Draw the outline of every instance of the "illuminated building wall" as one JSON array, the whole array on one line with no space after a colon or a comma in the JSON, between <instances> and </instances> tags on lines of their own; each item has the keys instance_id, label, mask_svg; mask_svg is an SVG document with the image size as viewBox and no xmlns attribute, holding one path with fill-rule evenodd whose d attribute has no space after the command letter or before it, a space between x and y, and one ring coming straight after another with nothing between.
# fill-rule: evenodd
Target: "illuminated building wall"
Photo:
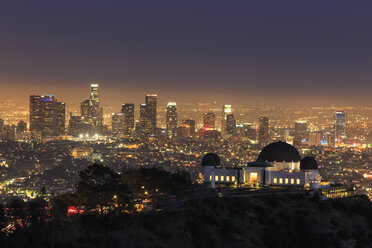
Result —
<instances>
[{"instance_id":1,"label":"illuminated building wall","mask_svg":"<svg viewBox=\"0 0 372 248\"><path fill-rule=\"evenodd\" d=\"M166 123L166 129L167 135L169 138L173 138L176 136L177 128L177 107L175 102L169 102L167 106Z\"/></svg>"},{"instance_id":2,"label":"illuminated building wall","mask_svg":"<svg viewBox=\"0 0 372 248\"><path fill-rule=\"evenodd\" d=\"M269 121L268 117L260 117L259 120L259 125L258 136L260 146L268 144L269 140Z\"/></svg>"},{"instance_id":3,"label":"illuminated building wall","mask_svg":"<svg viewBox=\"0 0 372 248\"><path fill-rule=\"evenodd\" d=\"M124 134L126 135L130 135L133 133L134 129L134 125L135 121L134 116L134 104L130 103L127 103L122 105L122 109L121 111L124 115Z\"/></svg>"}]
</instances>

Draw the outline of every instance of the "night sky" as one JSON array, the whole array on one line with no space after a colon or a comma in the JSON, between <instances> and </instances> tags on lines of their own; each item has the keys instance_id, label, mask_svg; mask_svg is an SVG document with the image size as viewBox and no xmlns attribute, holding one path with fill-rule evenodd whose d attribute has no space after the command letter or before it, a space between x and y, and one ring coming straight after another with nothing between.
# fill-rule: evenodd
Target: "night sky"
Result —
<instances>
[{"instance_id":1,"label":"night sky","mask_svg":"<svg viewBox=\"0 0 372 248\"><path fill-rule=\"evenodd\" d=\"M9 98L16 95L27 101L27 94L55 94L59 100L77 102L88 96L89 82L100 81L104 101L136 102L143 101L145 93L158 93L160 101L212 101L240 103L269 102L277 101L299 103L325 104L340 103L344 104L371 103L372 75L372 1L346 0L302 0L286 1L282 0L204 1L119 0L115 1L78 0L68 1L9 0L0 2L0 96Z\"/></svg>"}]
</instances>

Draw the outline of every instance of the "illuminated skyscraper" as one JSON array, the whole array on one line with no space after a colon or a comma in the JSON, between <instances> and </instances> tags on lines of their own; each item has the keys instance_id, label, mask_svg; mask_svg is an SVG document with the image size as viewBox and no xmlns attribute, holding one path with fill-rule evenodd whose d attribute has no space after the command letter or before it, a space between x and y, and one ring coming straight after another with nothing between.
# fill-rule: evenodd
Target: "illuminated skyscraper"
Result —
<instances>
[{"instance_id":1,"label":"illuminated skyscraper","mask_svg":"<svg viewBox=\"0 0 372 248\"><path fill-rule=\"evenodd\" d=\"M35 136L41 136L41 134L43 127L43 101L41 95L31 95L30 98L29 122L30 124L30 132Z\"/></svg>"},{"instance_id":2,"label":"illuminated skyscraper","mask_svg":"<svg viewBox=\"0 0 372 248\"><path fill-rule=\"evenodd\" d=\"M210 131L215 130L215 117L214 113L205 113L203 117L203 127L205 131Z\"/></svg>"},{"instance_id":3,"label":"illuminated skyscraper","mask_svg":"<svg viewBox=\"0 0 372 248\"><path fill-rule=\"evenodd\" d=\"M196 127L195 120L192 120L188 119L186 120L182 120L182 122L181 126L183 126L183 127L188 129L189 131L188 130L188 135L186 136L191 136L191 137L195 136L195 129Z\"/></svg>"},{"instance_id":4,"label":"illuminated skyscraper","mask_svg":"<svg viewBox=\"0 0 372 248\"><path fill-rule=\"evenodd\" d=\"M145 129L145 133L151 135L155 135L157 126L157 95L155 94L149 94L147 95L146 96L146 112L147 119Z\"/></svg>"},{"instance_id":5,"label":"illuminated skyscraper","mask_svg":"<svg viewBox=\"0 0 372 248\"><path fill-rule=\"evenodd\" d=\"M125 120L124 115L123 113L114 113L112 116L112 133L115 135L120 135L124 133Z\"/></svg>"},{"instance_id":6,"label":"illuminated skyscraper","mask_svg":"<svg viewBox=\"0 0 372 248\"><path fill-rule=\"evenodd\" d=\"M269 141L269 121L268 117L260 117L259 120L259 127L258 134L259 144L262 145L267 145Z\"/></svg>"},{"instance_id":7,"label":"illuminated skyscraper","mask_svg":"<svg viewBox=\"0 0 372 248\"><path fill-rule=\"evenodd\" d=\"M175 102L169 102L167 106L166 125L166 129L167 135L169 138L173 138L176 136L177 128L177 107Z\"/></svg>"},{"instance_id":8,"label":"illuminated skyscraper","mask_svg":"<svg viewBox=\"0 0 372 248\"><path fill-rule=\"evenodd\" d=\"M293 145L296 147L298 147L302 145L302 141L308 139L307 122L305 121L296 121L295 124L294 137L293 141Z\"/></svg>"},{"instance_id":9,"label":"illuminated skyscraper","mask_svg":"<svg viewBox=\"0 0 372 248\"><path fill-rule=\"evenodd\" d=\"M232 113L226 115L226 133L230 134L234 134L235 129L236 125L236 120L235 122L234 114L230 114Z\"/></svg>"},{"instance_id":10,"label":"illuminated skyscraper","mask_svg":"<svg viewBox=\"0 0 372 248\"><path fill-rule=\"evenodd\" d=\"M34 137L49 136L54 136L64 134L65 124L65 104L57 101L53 95L42 95L44 96L36 95L30 95L30 130Z\"/></svg>"},{"instance_id":11,"label":"illuminated skyscraper","mask_svg":"<svg viewBox=\"0 0 372 248\"><path fill-rule=\"evenodd\" d=\"M60 135L64 135L66 131L66 112L65 103L61 102L57 102L57 134Z\"/></svg>"},{"instance_id":12,"label":"illuminated skyscraper","mask_svg":"<svg viewBox=\"0 0 372 248\"><path fill-rule=\"evenodd\" d=\"M227 130L227 115L232 113L232 109L231 105L225 105L227 104L223 105L222 104L222 109L221 126L221 133L224 134Z\"/></svg>"},{"instance_id":13,"label":"illuminated skyscraper","mask_svg":"<svg viewBox=\"0 0 372 248\"><path fill-rule=\"evenodd\" d=\"M84 100L81 104L81 116L85 118L90 118L91 110L90 112L90 107L89 100Z\"/></svg>"},{"instance_id":14,"label":"illuminated skyscraper","mask_svg":"<svg viewBox=\"0 0 372 248\"><path fill-rule=\"evenodd\" d=\"M127 103L122 105L122 109L121 111L124 115L124 134L126 135L130 135L133 133L134 129L134 125L135 121L134 116L134 104L130 103Z\"/></svg>"},{"instance_id":15,"label":"illuminated skyscraper","mask_svg":"<svg viewBox=\"0 0 372 248\"><path fill-rule=\"evenodd\" d=\"M139 130L135 130L141 135L146 135L145 129L148 124L147 123L148 120L147 115L147 109L146 104L140 104L140 115L139 124L138 126Z\"/></svg>"},{"instance_id":16,"label":"illuminated skyscraper","mask_svg":"<svg viewBox=\"0 0 372 248\"><path fill-rule=\"evenodd\" d=\"M347 129L346 122L346 113L343 111L336 111L335 113L334 132L335 145L339 145L340 144L345 140L347 135L346 134L347 132L346 127Z\"/></svg>"}]
</instances>

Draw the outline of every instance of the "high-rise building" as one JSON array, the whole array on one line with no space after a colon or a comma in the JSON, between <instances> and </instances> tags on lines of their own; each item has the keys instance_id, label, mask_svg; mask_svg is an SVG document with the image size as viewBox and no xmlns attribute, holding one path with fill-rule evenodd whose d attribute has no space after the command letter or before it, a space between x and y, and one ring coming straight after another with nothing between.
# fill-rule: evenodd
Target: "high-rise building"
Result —
<instances>
[{"instance_id":1,"label":"high-rise building","mask_svg":"<svg viewBox=\"0 0 372 248\"><path fill-rule=\"evenodd\" d=\"M203 125L204 131L210 131L215 130L215 117L214 113L205 113L203 117Z\"/></svg>"},{"instance_id":2,"label":"high-rise building","mask_svg":"<svg viewBox=\"0 0 372 248\"><path fill-rule=\"evenodd\" d=\"M89 100L83 100L85 101L81 102L81 116L85 118L89 118L91 117L90 114L91 114L90 107Z\"/></svg>"},{"instance_id":3,"label":"high-rise building","mask_svg":"<svg viewBox=\"0 0 372 248\"><path fill-rule=\"evenodd\" d=\"M269 141L269 121L268 117L265 117L263 116L259 118L259 123L258 134L259 144L262 145L267 145Z\"/></svg>"},{"instance_id":4,"label":"high-rise building","mask_svg":"<svg viewBox=\"0 0 372 248\"><path fill-rule=\"evenodd\" d=\"M127 103L122 105L122 109L121 111L124 115L124 135L129 135L133 134L135 121L134 116L134 104L130 103Z\"/></svg>"},{"instance_id":5,"label":"high-rise building","mask_svg":"<svg viewBox=\"0 0 372 248\"><path fill-rule=\"evenodd\" d=\"M145 133L149 135L155 135L157 127L157 95L155 94L149 94L147 95L146 96L146 112L147 119L145 129Z\"/></svg>"},{"instance_id":6,"label":"high-rise building","mask_svg":"<svg viewBox=\"0 0 372 248\"><path fill-rule=\"evenodd\" d=\"M18 133L22 133L27 131L27 123L22 120L20 120L17 124L16 132Z\"/></svg>"},{"instance_id":7,"label":"high-rise building","mask_svg":"<svg viewBox=\"0 0 372 248\"><path fill-rule=\"evenodd\" d=\"M191 137L195 136L195 129L196 127L195 120L188 119L186 120L182 120L182 122L181 126L182 126L188 129L189 130L188 135L188 136L192 136Z\"/></svg>"},{"instance_id":8,"label":"high-rise building","mask_svg":"<svg viewBox=\"0 0 372 248\"><path fill-rule=\"evenodd\" d=\"M103 124L103 110L101 106L100 107L99 89L99 85L96 83L90 85L90 89L89 108L89 117L91 118L93 126L96 132L102 132Z\"/></svg>"},{"instance_id":9,"label":"high-rise building","mask_svg":"<svg viewBox=\"0 0 372 248\"><path fill-rule=\"evenodd\" d=\"M147 125L148 127L147 121L148 123L147 110L146 104L140 104L140 112L139 125L138 123L139 130L135 130L141 135L146 135L146 131L145 129Z\"/></svg>"},{"instance_id":10,"label":"high-rise building","mask_svg":"<svg viewBox=\"0 0 372 248\"><path fill-rule=\"evenodd\" d=\"M226 133L229 134L234 134L235 129L236 125L236 120L235 122L234 114L227 114L226 117Z\"/></svg>"},{"instance_id":11,"label":"high-rise building","mask_svg":"<svg viewBox=\"0 0 372 248\"><path fill-rule=\"evenodd\" d=\"M167 106L166 123L166 129L167 135L169 138L173 138L176 136L177 130L177 106L175 102L169 102Z\"/></svg>"},{"instance_id":12,"label":"high-rise building","mask_svg":"<svg viewBox=\"0 0 372 248\"><path fill-rule=\"evenodd\" d=\"M43 128L43 101L41 95L31 95L30 98L29 122L30 124L30 132L35 136L41 136L41 135Z\"/></svg>"},{"instance_id":13,"label":"high-rise building","mask_svg":"<svg viewBox=\"0 0 372 248\"><path fill-rule=\"evenodd\" d=\"M341 144L346 138L347 134L346 131L347 133L346 127L347 129L346 122L346 113L343 111L336 111L335 113L334 132L334 144L337 145Z\"/></svg>"},{"instance_id":14,"label":"high-rise building","mask_svg":"<svg viewBox=\"0 0 372 248\"><path fill-rule=\"evenodd\" d=\"M65 103L61 102L57 102L57 134L60 135L64 135L66 132L66 112Z\"/></svg>"},{"instance_id":15,"label":"high-rise building","mask_svg":"<svg viewBox=\"0 0 372 248\"><path fill-rule=\"evenodd\" d=\"M298 147L302 145L302 141L308 139L307 122L305 121L296 121L295 124L294 136L293 141L293 145L296 147Z\"/></svg>"},{"instance_id":16,"label":"high-rise building","mask_svg":"<svg viewBox=\"0 0 372 248\"><path fill-rule=\"evenodd\" d=\"M80 116L73 116L71 112L70 114L69 119L69 126L68 131L69 135L72 135L76 137L83 136L92 136L93 134L93 127L91 123L87 118Z\"/></svg>"},{"instance_id":17,"label":"high-rise building","mask_svg":"<svg viewBox=\"0 0 372 248\"><path fill-rule=\"evenodd\" d=\"M119 135L124 134L124 130L125 122L124 114L122 113L113 113L112 118L112 134L117 135Z\"/></svg>"},{"instance_id":18,"label":"high-rise building","mask_svg":"<svg viewBox=\"0 0 372 248\"><path fill-rule=\"evenodd\" d=\"M64 134L65 124L65 104L57 101L53 95L42 95L44 96L36 95L30 95L30 130L34 137L55 136L59 135Z\"/></svg>"},{"instance_id":19,"label":"high-rise building","mask_svg":"<svg viewBox=\"0 0 372 248\"><path fill-rule=\"evenodd\" d=\"M322 141L322 133L320 132L311 132L309 135L309 146L320 146Z\"/></svg>"},{"instance_id":20,"label":"high-rise building","mask_svg":"<svg viewBox=\"0 0 372 248\"><path fill-rule=\"evenodd\" d=\"M225 105L227 104L223 105L222 104L222 109L221 126L221 133L224 134L227 130L227 116L228 114L232 114L232 109L231 105Z\"/></svg>"}]
</instances>

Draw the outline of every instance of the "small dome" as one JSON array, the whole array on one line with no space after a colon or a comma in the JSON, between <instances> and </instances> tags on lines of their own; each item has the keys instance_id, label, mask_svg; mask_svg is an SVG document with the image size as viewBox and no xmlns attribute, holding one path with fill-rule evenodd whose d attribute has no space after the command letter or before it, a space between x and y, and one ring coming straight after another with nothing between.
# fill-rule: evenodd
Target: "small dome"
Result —
<instances>
[{"instance_id":1,"label":"small dome","mask_svg":"<svg viewBox=\"0 0 372 248\"><path fill-rule=\"evenodd\" d=\"M300 169L303 170L316 170L318 169L318 165L316 159L315 161L314 157L306 157L302 159L300 165Z\"/></svg>"},{"instance_id":2,"label":"small dome","mask_svg":"<svg viewBox=\"0 0 372 248\"><path fill-rule=\"evenodd\" d=\"M263 149L259 155L257 161L270 162L298 162L302 159L299 153L296 148L289 144L285 142L278 141L270 144L263 148Z\"/></svg>"},{"instance_id":3,"label":"small dome","mask_svg":"<svg viewBox=\"0 0 372 248\"><path fill-rule=\"evenodd\" d=\"M214 153L209 153L205 155L202 160L202 166L219 166L220 164L220 159L218 155Z\"/></svg>"}]
</instances>

